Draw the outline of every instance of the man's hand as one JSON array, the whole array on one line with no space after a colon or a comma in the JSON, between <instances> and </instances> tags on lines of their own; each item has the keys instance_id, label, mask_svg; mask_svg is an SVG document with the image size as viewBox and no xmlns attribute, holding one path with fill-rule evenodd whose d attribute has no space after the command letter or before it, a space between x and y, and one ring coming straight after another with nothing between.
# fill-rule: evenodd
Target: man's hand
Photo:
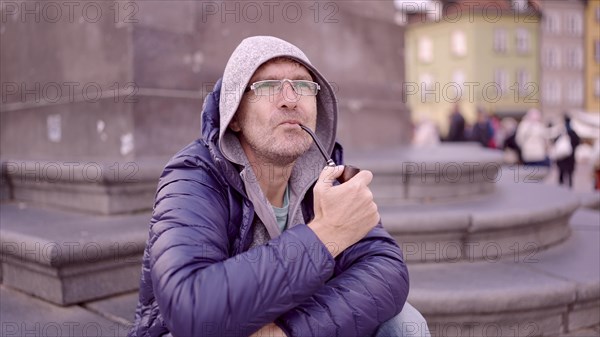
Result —
<instances>
[{"instance_id":1,"label":"man's hand","mask_svg":"<svg viewBox=\"0 0 600 337\"><path fill-rule=\"evenodd\" d=\"M251 337L287 337L285 333L276 325L274 323L270 323L265 326L250 336Z\"/></svg>"},{"instance_id":2,"label":"man's hand","mask_svg":"<svg viewBox=\"0 0 600 337\"><path fill-rule=\"evenodd\" d=\"M313 191L315 218L308 226L314 231L319 238L327 247L330 253L335 257L349 247L364 237L370 230L376 226L380 218L376 205L373 200L373 196L368 186L373 178L372 172L364 170L343 184L336 186L332 185L334 180L342 174L343 166L327 167L322 171Z\"/></svg>"}]
</instances>

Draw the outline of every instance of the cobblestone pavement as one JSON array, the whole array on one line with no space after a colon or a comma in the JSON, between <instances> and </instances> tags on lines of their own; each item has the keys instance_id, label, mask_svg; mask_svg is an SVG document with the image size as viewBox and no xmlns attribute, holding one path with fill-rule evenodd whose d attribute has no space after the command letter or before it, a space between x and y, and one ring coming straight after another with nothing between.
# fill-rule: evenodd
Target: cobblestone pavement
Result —
<instances>
[{"instance_id":1,"label":"cobblestone pavement","mask_svg":"<svg viewBox=\"0 0 600 337\"><path fill-rule=\"evenodd\" d=\"M593 166L589 163L582 162L584 163L577 163L574 175L573 182L573 190L576 192L589 192L593 191L593 186L594 182L593 175ZM558 171L557 167L553 164L548 175L544 180L544 183L554 185L558 185Z\"/></svg>"}]
</instances>

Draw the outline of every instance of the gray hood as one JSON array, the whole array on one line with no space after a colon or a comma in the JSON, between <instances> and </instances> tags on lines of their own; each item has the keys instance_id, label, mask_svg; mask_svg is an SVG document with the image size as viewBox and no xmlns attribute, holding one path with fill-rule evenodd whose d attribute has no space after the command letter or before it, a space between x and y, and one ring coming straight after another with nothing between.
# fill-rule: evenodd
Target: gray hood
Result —
<instances>
[{"instance_id":1,"label":"gray hood","mask_svg":"<svg viewBox=\"0 0 600 337\"><path fill-rule=\"evenodd\" d=\"M242 164L232 148L232 138L237 139L236 135L227 128L238 108L245 89L256 70L264 63L274 58L281 57L288 57L301 63L310 71L321 89L317 97L317 119L316 134L330 154L333 149L336 135L337 123L337 103L333 89L320 72L314 68L304 53L297 47L281 39L269 36L257 36L244 39L232 54L227 64L223 75L219 106L220 116L219 148L227 159L238 164Z\"/></svg>"},{"instance_id":2,"label":"gray hood","mask_svg":"<svg viewBox=\"0 0 600 337\"><path fill-rule=\"evenodd\" d=\"M287 57L296 60L307 68L321 88L317 97L317 120L315 132L326 149L328 153L332 152L335 142L337 123L337 101L332 87L318 70L314 68L304 53L297 47L283 40L268 36L257 36L244 39L232 54L226 66L222 81L219 104L220 118L220 125L218 146L225 158L231 162L244 166L241 175L249 197L253 203L257 214L264 224L272 239L280 234L278 229L273 211L258 185L255 174L250 166L237 137L228 127L236 112L248 83L255 72L262 64L274 58L281 57ZM310 149L296 161L290 180L290 209L288 217L288 228L303 221L299 205L307 190L316 180L321 170L325 165L325 161L313 142Z\"/></svg>"}]
</instances>

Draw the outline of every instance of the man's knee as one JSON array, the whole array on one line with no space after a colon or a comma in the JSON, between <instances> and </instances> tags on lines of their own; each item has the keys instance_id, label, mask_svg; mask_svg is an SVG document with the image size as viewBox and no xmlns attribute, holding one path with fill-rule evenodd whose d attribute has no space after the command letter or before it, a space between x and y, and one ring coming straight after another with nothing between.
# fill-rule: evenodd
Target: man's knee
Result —
<instances>
[{"instance_id":1,"label":"man's knee","mask_svg":"<svg viewBox=\"0 0 600 337\"><path fill-rule=\"evenodd\" d=\"M407 302L399 314L382 324L378 329L374 337L418 337L422 336L427 337L431 336L425 319L420 312Z\"/></svg>"}]
</instances>

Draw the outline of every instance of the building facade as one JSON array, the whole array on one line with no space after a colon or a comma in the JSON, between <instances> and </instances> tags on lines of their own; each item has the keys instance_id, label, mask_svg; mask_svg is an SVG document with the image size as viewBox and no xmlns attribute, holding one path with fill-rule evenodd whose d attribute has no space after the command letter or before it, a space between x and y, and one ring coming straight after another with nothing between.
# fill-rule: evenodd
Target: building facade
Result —
<instances>
[{"instance_id":1,"label":"building facade","mask_svg":"<svg viewBox=\"0 0 600 337\"><path fill-rule=\"evenodd\" d=\"M412 112L413 120L427 118L436 122L444 133L448 125L448 115L457 103L468 123L474 123L478 106L496 115L521 117L529 108L539 106L539 33L540 17L538 4L528 1L481 1L477 2L461 1L435 2L435 7L426 9L426 13L415 11L407 13L405 39L405 59L407 83L405 92L407 102Z\"/></svg>"},{"instance_id":2,"label":"building facade","mask_svg":"<svg viewBox=\"0 0 600 337\"><path fill-rule=\"evenodd\" d=\"M585 80L586 84L585 97L585 110L592 113L600 113L600 1L587 1L587 5L585 9L585 47L586 51L585 70Z\"/></svg>"},{"instance_id":3,"label":"building facade","mask_svg":"<svg viewBox=\"0 0 600 337\"><path fill-rule=\"evenodd\" d=\"M546 120L560 121L565 113L582 110L584 105L584 3L580 0L568 0L566 1L543 1L543 17L540 32L541 46L540 57L541 75L540 79L541 101L541 110Z\"/></svg>"}]
</instances>

